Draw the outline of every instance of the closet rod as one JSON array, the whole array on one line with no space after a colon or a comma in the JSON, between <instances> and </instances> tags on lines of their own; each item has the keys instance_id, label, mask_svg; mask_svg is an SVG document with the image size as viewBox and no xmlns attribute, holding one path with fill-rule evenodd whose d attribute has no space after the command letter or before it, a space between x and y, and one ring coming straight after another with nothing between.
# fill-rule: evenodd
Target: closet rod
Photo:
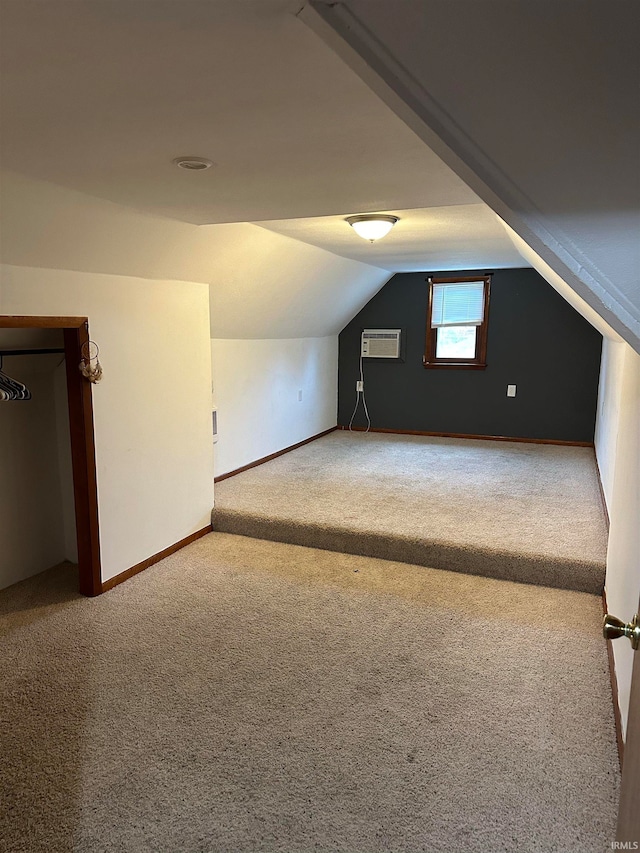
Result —
<instances>
[{"instance_id":1,"label":"closet rod","mask_svg":"<svg viewBox=\"0 0 640 853\"><path fill-rule=\"evenodd\" d=\"M0 356L16 356L21 355L42 354L63 353L65 352L64 348L49 348L47 349L33 349L11 350L0 350Z\"/></svg>"}]
</instances>

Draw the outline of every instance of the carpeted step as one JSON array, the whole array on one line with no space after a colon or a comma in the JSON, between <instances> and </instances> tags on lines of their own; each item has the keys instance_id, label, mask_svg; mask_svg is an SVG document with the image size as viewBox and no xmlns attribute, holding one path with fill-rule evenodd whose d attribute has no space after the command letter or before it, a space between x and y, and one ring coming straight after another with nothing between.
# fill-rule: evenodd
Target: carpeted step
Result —
<instances>
[{"instance_id":1,"label":"carpeted step","mask_svg":"<svg viewBox=\"0 0 640 853\"><path fill-rule=\"evenodd\" d=\"M225 508L213 508L212 523L214 531L350 554L365 556L492 578L578 591L601 595L604 584L605 566L603 561L548 556L531 553L501 550L397 534L393 535L335 525L328 525L252 513Z\"/></svg>"},{"instance_id":2,"label":"carpeted step","mask_svg":"<svg viewBox=\"0 0 640 853\"><path fill-rule=\"evenodd\" d=\"M216 483L213 529L247 536L508 580L600 594L603 588L607 547L607 531L592 448L336 431L275 459Z\"/></svg>"}]
</instances>

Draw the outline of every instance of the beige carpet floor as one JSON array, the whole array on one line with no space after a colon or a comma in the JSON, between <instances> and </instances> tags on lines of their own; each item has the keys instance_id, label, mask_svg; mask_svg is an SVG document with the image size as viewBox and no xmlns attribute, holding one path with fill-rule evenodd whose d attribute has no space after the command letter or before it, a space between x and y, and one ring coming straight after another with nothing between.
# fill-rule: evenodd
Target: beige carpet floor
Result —
<instances>
[{"instance_id":1,"label":"beige carpet floor","mask_svg":"<svg viewBox=\"0 0 640 853\"><path fill-rule=\"evenodd\" d=\"M0 592L0 849L5 853L129 853L340 852L511 853L601 853L613 838L619 779L605 646L600 634L601 604L594 596L213 533L97 599L84 599L75 593L76 578L62 567Z\"/></svg>"},{"instance_id":2,"label":"beige carpet floor","mask_svg":"<svg viewBox=\"0 0 640 853\"><path fill-rule=\"evenodd\" d=\"M339 430L276 459L216 484L213 527L220 531L518 581L600 593L604 582L607 533L592 449L508 442L354 433Z\"/></svg>"}]
</instances>

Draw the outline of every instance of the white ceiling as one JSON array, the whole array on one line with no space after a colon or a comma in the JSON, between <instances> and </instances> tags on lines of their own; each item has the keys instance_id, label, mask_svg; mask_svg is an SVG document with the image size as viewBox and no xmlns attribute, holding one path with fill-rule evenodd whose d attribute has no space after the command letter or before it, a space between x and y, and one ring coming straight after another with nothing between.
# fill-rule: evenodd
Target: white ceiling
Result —
<instances>
[{"instance_id":1,"label":"white ceiling","mask_svg":"<svg viewBox=\"0 0 640 853\"><path fill-rule=\"evenodd\" d=\"M489 208L397 117L323 41L295 16L302 2L285 0L55 0L38 3L2 0L0 73L2 184L2 257L7 264L208 283L211 291L211 331L213 337L262 338L321 336L338 332L387 280L391 271L526 266ZM342 221L350 213L393 211L401 220L391 234L372 247ZM180 171L170 163L175 156L208 156L217 166L203 174Z\"/></svg>"},{"instance_id":2,"label":"white ceiling","mask_svg":"<svg viewBox=\"0 0 640 853\"><path fill-rule=\"evenodd\" d=\"M342 257L363 262L394 272L467 269L482 267L521 267L525 264L499 220L486 205L481 203L413 210L384 210L400 219L385 238L373 243L364 240L345 222L345 216L320 217L259 222L260 226L269 230L324 249Z\"/></svg>"},{"instance_id":3,"label":"white ceiling","mask_svg":"<svg viewBox=\"0 0 640 853\"><path fill-rule=\"evenodd\" d=\"M365 212L394 207L406 209L475 203L478 198L295 14L303 3L290 0L101 0L2 1L0 108L3 122L1 149L3 167L150 213L198 224L324 216L347 210ZM170 160L185 155L208 157L218 165L206 172L190 173L177 169Z\"/></svg>"}]
</instances>

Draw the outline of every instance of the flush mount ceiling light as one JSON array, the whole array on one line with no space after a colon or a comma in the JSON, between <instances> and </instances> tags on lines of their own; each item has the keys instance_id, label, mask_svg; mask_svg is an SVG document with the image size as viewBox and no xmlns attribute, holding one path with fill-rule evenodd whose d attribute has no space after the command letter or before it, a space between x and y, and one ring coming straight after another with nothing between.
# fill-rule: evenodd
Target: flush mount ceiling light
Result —
<instances>
[{"instance_id":1,"label":"flush mount ceiling light","mask_svg":"<svg viewBox=\"0 0 640 853\"><path fill-rule=\"evenodd\" d=\"M348 216L345 221L351 225L359 236L366 240L372 242L385 236L398 221L398 217L390 215L366 214L367 215Z\"/></svg>"},{"instance_id":2,"label":"flush mount ceiling light","mask_svg":"<svg viewBox=\"0 0 640 853\"><path fill-rule=\"evenodd\" d=\"M199 157L177 157L172 161L178 168L190 171L202 171L208 169L214 165L212 161L208 159Z\"/></svg>"}]
</instances>

